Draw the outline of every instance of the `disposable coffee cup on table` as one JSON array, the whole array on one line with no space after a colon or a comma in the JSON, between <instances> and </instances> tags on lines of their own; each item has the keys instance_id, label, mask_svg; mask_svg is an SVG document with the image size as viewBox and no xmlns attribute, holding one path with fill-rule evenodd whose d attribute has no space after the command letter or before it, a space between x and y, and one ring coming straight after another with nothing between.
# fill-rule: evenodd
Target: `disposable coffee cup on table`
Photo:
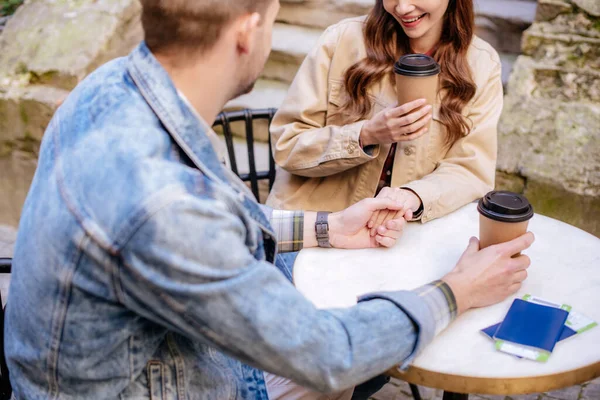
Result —
<instances>
[{"instance_id":1,"label":"disposable coffee cup on table","mask_svg":"<svg viewBox=\"0 0 600 400\"><path fill-rule=\"evenodd\" d=\"M479 200L478 209L480 216L479 232L480 248L482 249L492 245L498 244L510 241L526 233L529 221L534 215L533 208L525 196L515 193L507 191L493 191L486 194L483 198Z\"/></svg>"},{"instance_id":2,"label":"disposable coffee cup on table","mask_svg":"<svg viewBox=\"0 0 600 400\"><path fill-rule=\"evenodd\" d=\"M423 98L427 100L427 105L433 106L437 97L440 66L433 58L424 54L409 54L401 57L394 65L394 70L396 78L396 88L399 106L415 100ZM431 123L430 120L428 127Z\"/></svg>"}]
</instances>

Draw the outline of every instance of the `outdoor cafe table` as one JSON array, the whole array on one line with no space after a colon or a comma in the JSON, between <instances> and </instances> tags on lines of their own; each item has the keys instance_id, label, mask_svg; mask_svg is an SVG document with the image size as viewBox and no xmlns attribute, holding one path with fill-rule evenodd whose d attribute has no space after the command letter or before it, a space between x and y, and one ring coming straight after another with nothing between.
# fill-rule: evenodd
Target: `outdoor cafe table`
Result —
<instances>
[{"instance_id":1,"label":"outdoor cafe table","mask_svg":"<svg viewBox=\"0 0 600 400\"><path fill-rule=\"evenodd\" d=\"M479 331L502 320L514 298L529 294L557 302L571 305L574 310L584 314L600 323L600 239L579 229L553 219L536 214L530 223L529 230L536 234L536 242L525 252L532 260L528 278L517 294L494 306L471 310L463 314L425 348L405 374L393 368L388 374L411 383L445 390L445 398L467 398L467 393L494 394L520 394L549 391L582 383L600 376L600 326L557 344L549 360L545 363L521 359L496 351L491 340ZM323 249L305 249L300 252L294 266L294 281L297 288L319 308L347 307L356 304L356 296L376 291L409 290L440 278L453 268L466 247L471 236L478 236L478 214L475 204L470 204L447 216L424 224L410 223L395 247L359 250Z\"/></svg>"}]
</instances>

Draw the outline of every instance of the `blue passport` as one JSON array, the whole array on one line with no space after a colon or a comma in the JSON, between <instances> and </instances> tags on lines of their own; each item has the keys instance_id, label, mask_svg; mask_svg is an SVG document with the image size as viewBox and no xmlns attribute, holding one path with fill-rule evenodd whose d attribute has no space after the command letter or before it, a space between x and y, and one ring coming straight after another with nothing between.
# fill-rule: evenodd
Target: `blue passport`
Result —
<instances>
[{"instance_id":1,"label":"blue passport","mask_svg":"<svg viewBox=\"0 0 600 400\"><path fill-rule=\"evenodd\" d=\"M559 342L566 339L577 334L577 332L566 325L565 325L561 334L559 338ZM497 330L500 325L500 323L496 323L498 324L493 325L481 330L482 332L488 336L488 337L493 338Z\"/></svg>"},{"instance_id":2,"label":"blue passport","mask_svg":"<svg viewBox=\"0 0 600 400\"><path fill-rule=\"evenodd\" d=\"M527 350L522 354L515 354L531 358L531 351L540 350L546 355L533 356L540 361L545 361L561 337L569 312L562 309L542 305L515 298L505 318L500 324L494 335L497 349L513 353L516 344ZM504 346L505 342L509 345Z\"/></svg>"}]
</instances>

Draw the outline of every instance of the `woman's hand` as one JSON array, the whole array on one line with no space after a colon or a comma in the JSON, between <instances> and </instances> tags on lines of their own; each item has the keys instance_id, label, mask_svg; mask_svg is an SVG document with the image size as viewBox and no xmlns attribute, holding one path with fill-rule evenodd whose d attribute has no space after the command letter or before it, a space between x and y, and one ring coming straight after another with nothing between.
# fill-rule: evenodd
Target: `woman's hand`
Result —
<instances>
[{"instance_id":1,"label":"woman's hand","mask_svg":"<svg viewBox=\"0 0 600 400\"><path fill-rule=\"evenodd\" d=\"M383 110L376 114L363 125L360 135L360 141L363 146L394 143L398 142L415 140L427 132L427 125L432 117L432 106L426 104L426 99L419 99L397 107L390 107Z\"/></svg>"},{"instance_id":2,"label":"woman's hand","mask_svg":"<svg viewBox=\"0 0 600 400\"><path fill-rule=\"evenodd\" d=\"M370 235L374 236L386 228L389 221L400 219L402 218L406 221L412 220L413 213L417 211L421 205L421 199L413 192L407 189L384 187L379 193L377 197L378 198L390 199L402 209L395 211L383 210L375 212L367 225L370 230Z\"/></svg>"},{"instance_id":3,"label":"woman's hand","mask_svg":"<svg viewBox=\"0 0 600 400\"><path fill-rule=\"evenodd\" d=\"M361 201L340 212L332 213L329 217L329 232L331 245L335 248L358 249L362 248L389 247L393 246L401 235L405 222L401 216L397 219L388 221L385 228L383 227L376 235L371 236L367 227L367 222L373 218L373 214L382 210L386 211L390 209L393 215L401 208L394 200L387 198L378 198L380 199L369 198Z\"/></svg>"}]
</instances>

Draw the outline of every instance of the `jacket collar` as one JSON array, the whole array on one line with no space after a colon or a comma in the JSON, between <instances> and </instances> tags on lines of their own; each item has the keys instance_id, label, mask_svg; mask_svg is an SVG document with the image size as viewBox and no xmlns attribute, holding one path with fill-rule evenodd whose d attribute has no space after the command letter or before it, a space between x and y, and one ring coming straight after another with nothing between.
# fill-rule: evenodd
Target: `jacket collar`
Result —
<instances>
[{"instance_id":1,"label":"jacket collar","mask_svg":"<svg viewBox=\"0 0 600 400\"><path fill-rule=\"evenodd\" d=\"M224 183L227 181L223 168L202 125L197 120L192 111L180 97L170 77L166 71L153 55L143 41L128 57L128 71L143 97L160 120L169 134L196 166L211 179Z\"/></svg>"},{"instance_id":2,"label":"jacket collar","mask_svg":"<svg viewBox=\"0 0 600 400\"><path fill-rule=\"evenodd\" d=\"M208 136L204 124L200 123L194 112L179 95L177 89L166 71L150 51L143 41L128 57L128 71L141 94L160 120L168 133L198 169L215 182L232 188L223 165L220 161ZM244 206L250 214L261 226L265 231L272 232L270 223L254 200L244 193L238 192Z\"/></svg>"}]
</instances>

